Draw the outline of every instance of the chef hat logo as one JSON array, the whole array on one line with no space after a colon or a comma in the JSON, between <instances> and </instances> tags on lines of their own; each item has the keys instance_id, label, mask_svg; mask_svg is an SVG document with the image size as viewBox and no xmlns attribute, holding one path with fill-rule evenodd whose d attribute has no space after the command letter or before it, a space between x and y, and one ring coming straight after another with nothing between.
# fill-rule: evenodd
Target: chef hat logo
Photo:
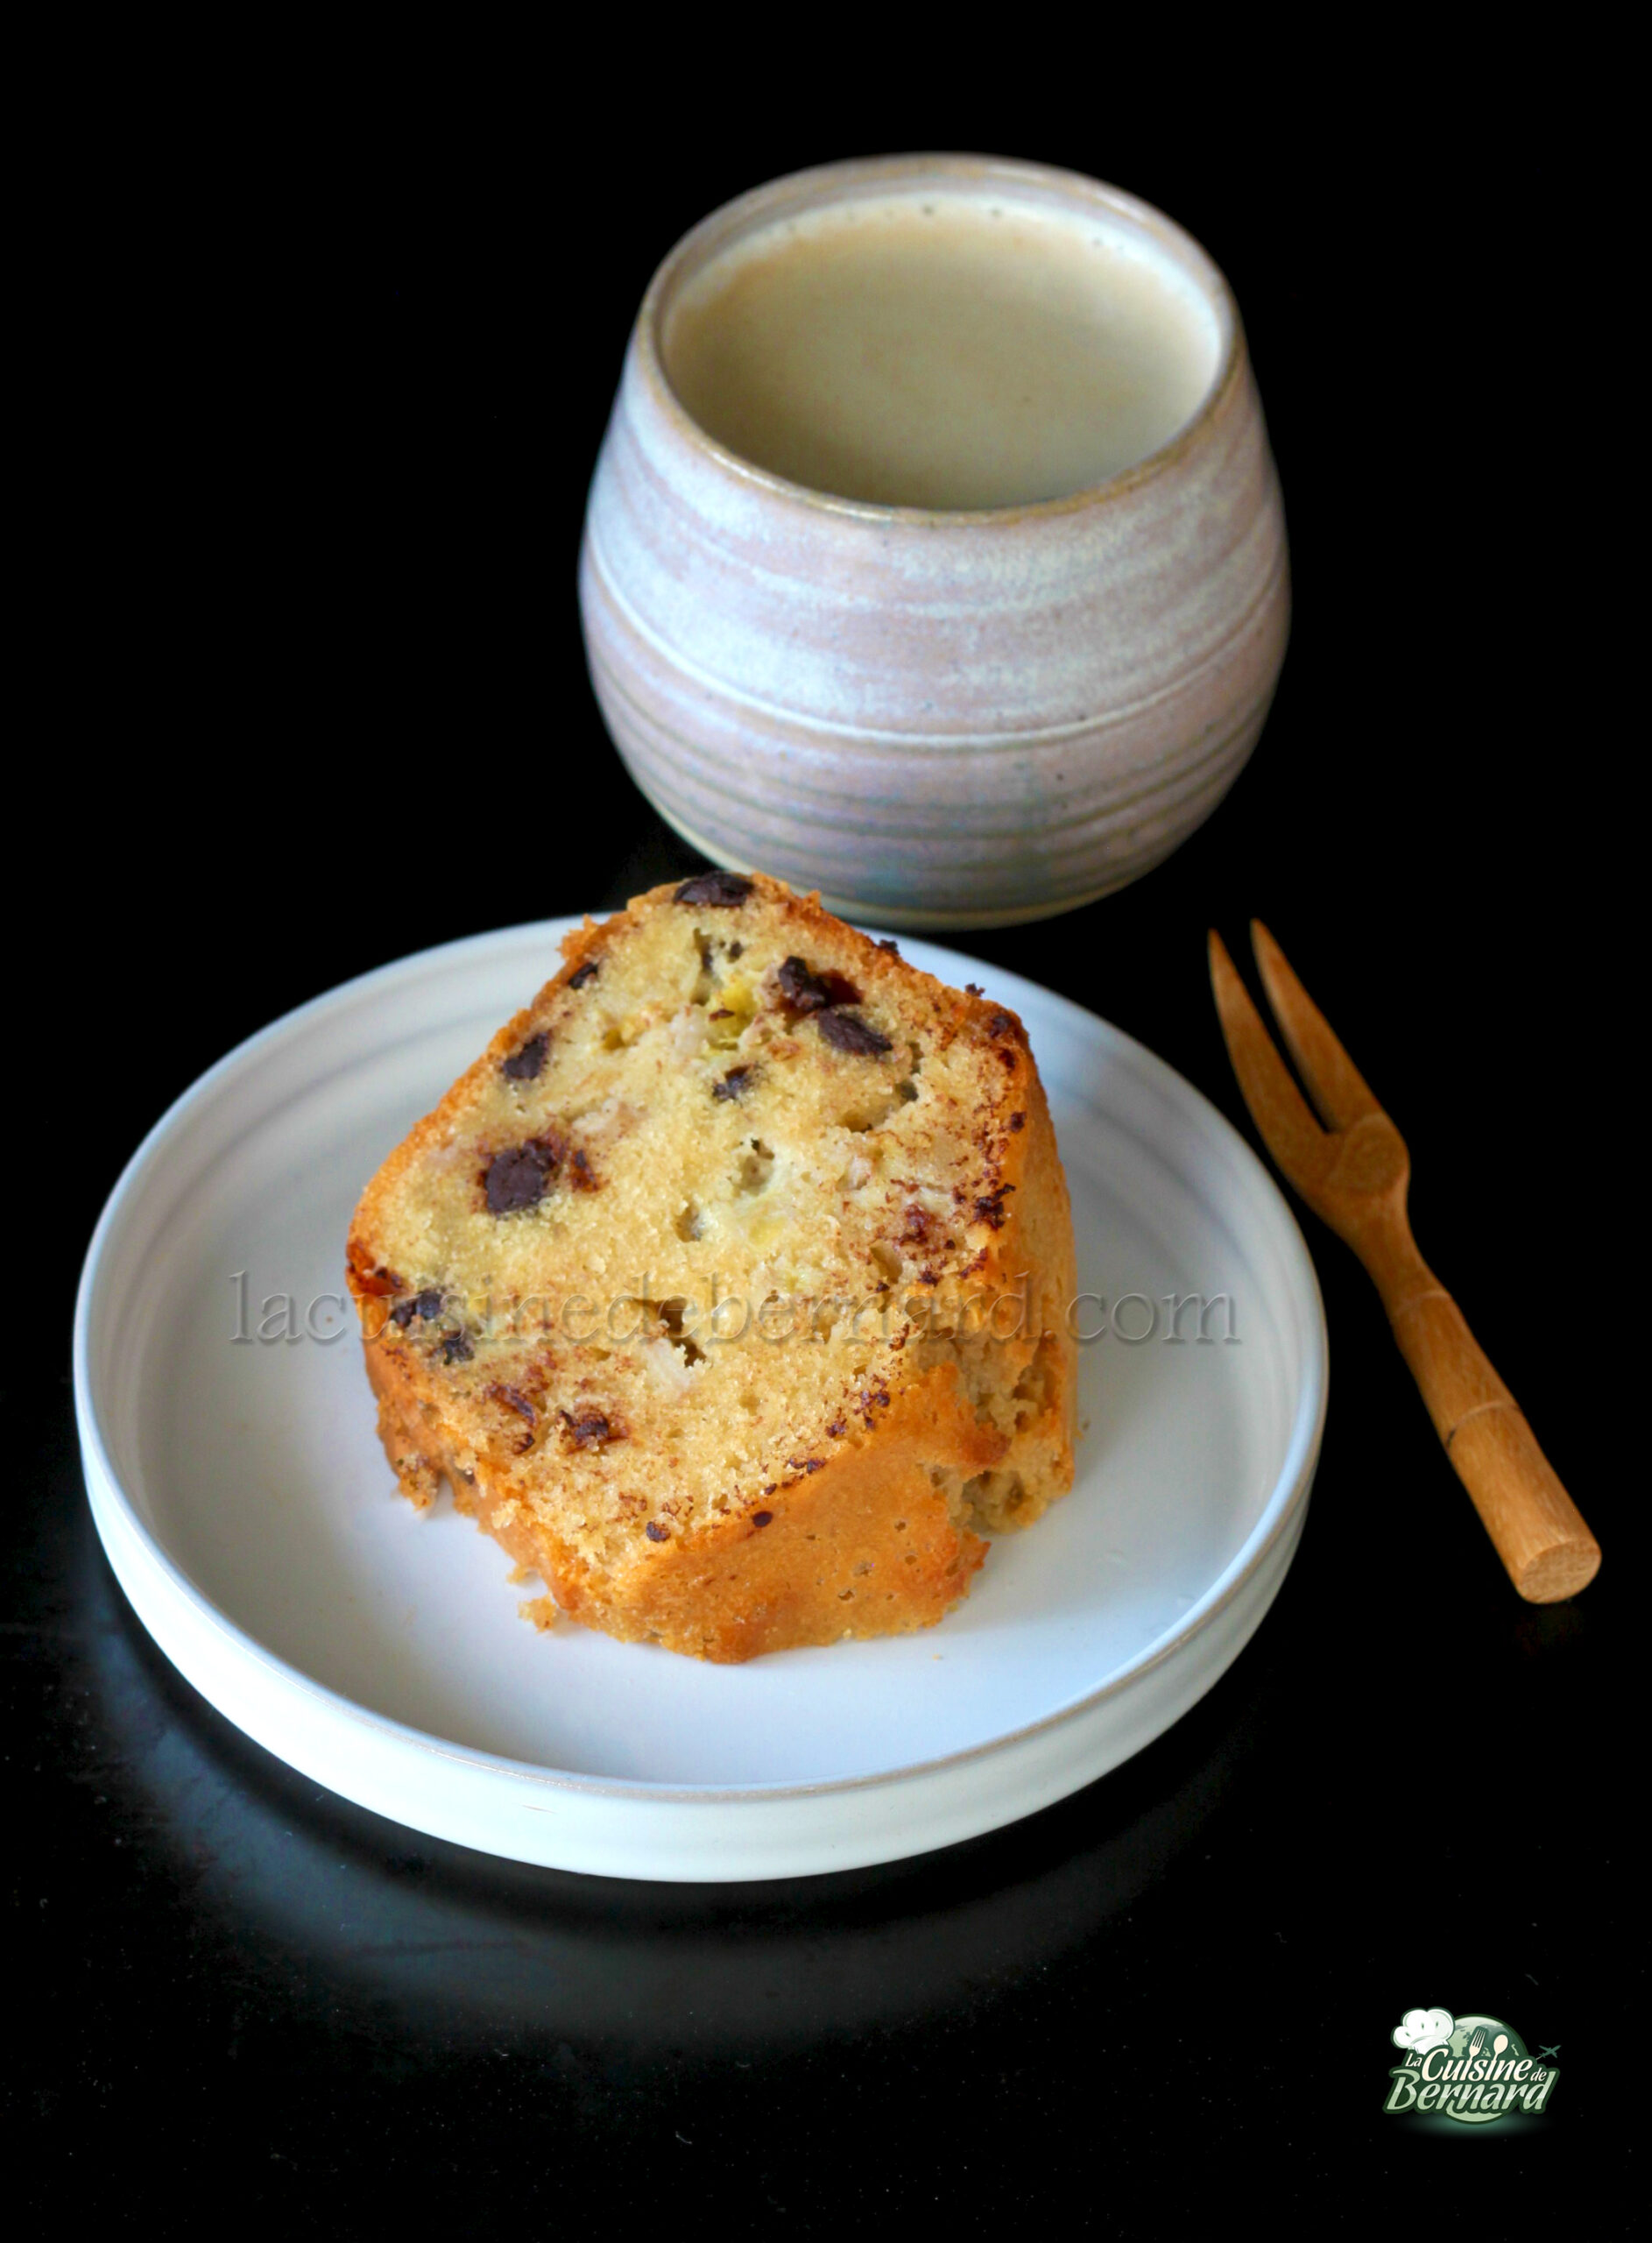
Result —
<instances>
[{"instance_id":1,"label":"chef hat logo","mask_svg":"<svg viewBox=\"0 0 1652 2243\"><path fill-rule=\"evenodd\" d=\"M1407 2012L1401 2024L1394 2029L1392 2038L1396 2046L1422 2055L1449 2042L1454 2028L1454 2020L1451 2013L1442 2008L1415 2008Z\"/></svg>"}]
</instances>

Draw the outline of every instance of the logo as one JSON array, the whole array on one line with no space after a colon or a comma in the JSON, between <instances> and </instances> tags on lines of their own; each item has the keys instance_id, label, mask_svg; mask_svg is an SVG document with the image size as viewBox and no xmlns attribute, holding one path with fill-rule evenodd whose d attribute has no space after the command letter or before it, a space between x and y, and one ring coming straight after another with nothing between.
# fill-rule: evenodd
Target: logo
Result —
<instances>
[{"instance_id":1,"label":"logo","mask_svg":"<svg viewBox=\"0 0 1652 2243\"><path fill-rule=\"evenodd\" d=\"M1456 2017L1443 2008L1409 2009L1390 2036L1405 2058L1390 2070L1390 2087L1384 2108L1390 2113L1432 2114L1467 2126L1486 2126L1516 2112L1538 2113L1544 2109L1558 2076L1553 2062L1559 2046L1542 2048L1535 2055L1511 2027L1493 2017L1474 2013Z\"/></svg>"}]
</instances>

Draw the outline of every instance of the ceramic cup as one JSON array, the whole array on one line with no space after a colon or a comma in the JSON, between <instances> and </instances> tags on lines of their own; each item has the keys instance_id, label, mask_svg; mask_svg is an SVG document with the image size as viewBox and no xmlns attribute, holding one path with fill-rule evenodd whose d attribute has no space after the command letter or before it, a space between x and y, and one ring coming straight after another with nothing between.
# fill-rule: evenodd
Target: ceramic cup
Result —
<instances>
[{"instance_id":1,"label":"ceramic cup","mask_svg":"<svg viewBox=\"0 0 1652 2243\"><path fill-rule=\"evenodd\" d=\"M847 916L899 928L961 928L1008 923L1068 910L1128 882L1163 859L1216 807L1247 758L1263 725L1286 647L1289 595L1281 499L1238 311L1222 274L1191 237L1149 205L1084 177L1026 163L929 156L843 163L774 180L714 213L678 244L654 276L638 317L591 487L580 567L580 599L590 675L607 724L633 777L663 817L717 864L775 874ZM1072 495L971 512L873 504L804 487L745 460L696 425L667 379L664 343L674 302L710 259L755 232L848 200L937 193L988 197L994 209L1080 216L1123 255L1152 259L1209 308L1213 372L1190 418L1140 463Z\"/></svg>"}]
</instances>

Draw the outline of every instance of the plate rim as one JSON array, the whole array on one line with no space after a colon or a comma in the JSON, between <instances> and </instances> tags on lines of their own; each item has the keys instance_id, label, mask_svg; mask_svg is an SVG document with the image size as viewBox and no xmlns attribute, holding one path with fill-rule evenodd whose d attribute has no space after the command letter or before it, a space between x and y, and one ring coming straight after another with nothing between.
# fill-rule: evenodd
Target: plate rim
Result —
<instances>
[{"instance_id":1,"label":"plate rim","mask_svg":"<svg viewBox=\"0 0 1652 2243\"><path fill-rule=\"evenodd\" d=\"M1020 1009L1021 992L1055 1009L1084 1036L1102 1035L1144 1075L1185 1102L1239 1156L1239 1166L1278 1219L1288 1263L1305 1283L1305 1347L1302 1382L1283 1458L1251 1533L1176 1627L1092 1689L1033 1721L956 1751L877 1771L830 1778L727 1785L685 1785L660 1780L594 1776L460 1744L361 1704L293 1664L251 1635L190 1578L142 1516L116 1468L99 1420L90 1356L90 1334L102 1269L115 1230L164 1143L230 1072L300 1032L318 1015L357 1002L381 984L417 978L420 971L537 943L552 949L564 932L598 915L575 913L482 931L407 954L353 976L280 1015L222 1054L172 1101L141 1140L111 1188L88 1242L76 1291L71 1350L75 1417L89 1506L105 1554L147 1633L155 1633L128 1590L102 1517L106 1502L174 1594L238 1656L256 1664L279 1686L313 1699L336 1716L444 1761L554 1792L639 1804L777 1804L912 1784L991 1758L1079 1720L1159 1668L1207 1631L1247 1588L1281 1539L1299 1527L1318 1461L1329 1403L1329 1345L1324 1299L1312 1256L1288 1201L1253 1148L1207 1095L1140 1040L1083 1005L1022 975L920 937L924 943L996 977L1006 1002Z\"/></svg>"}]
</instances>

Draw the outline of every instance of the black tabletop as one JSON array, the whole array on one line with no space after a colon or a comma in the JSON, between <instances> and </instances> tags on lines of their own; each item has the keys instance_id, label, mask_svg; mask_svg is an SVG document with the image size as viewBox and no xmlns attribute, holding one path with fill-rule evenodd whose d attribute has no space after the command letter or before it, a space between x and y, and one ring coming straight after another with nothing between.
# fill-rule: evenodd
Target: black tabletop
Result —
<instances>
[{"instance_id":1,"label":"black tabletop","mask_svg":"<svg viewBox=\"0 0 1652 2243\"><path fill-rule=\"evenodd\" d=\"M659 2220L693 2203L740 2230L933 2211L972 2231L1021 2211L1140 2233L1244 2205L1341 2221L1364 2204L1539 2206L1551 2189L1616 2232L1628 2163L1623 2107L1645 1977L1625 1799L1635 1758L1634 1566L1645 1483L1609 1437L1635 1412L1637 1136L1603 932L1623 760L1596 706L1590 561L1573 536L1569 465L1533 463L1529 411L1563 377L1519 279L1564 268L1560 217L1528 209L1520 244L1493 225L1487 178L1423 100L1345 147L1324 117L1307 142L1284 104L1183 133L1140 114L998 115L984 91L968 110L822 107L795 128L690 130L597 176L399 159L402 193L306 209L267 261L188 279L194 355L145 390L155 418L104 515L108 562L135 591L88 656L117 710L115 768L64 766L39 907L78 964L46 976L22 1120L22 1312L7 1356L5 1692L15 2006L5 2057L26 2147L13 2182L43 2206L186 2218L250 2201L351 2234L412 2211L471 2233L495 2218ZM933 145L1002 148L1112 177L1177 216L1225 265L1243 307L1287 496L1296 594L1293 644L1267 731L1228 800L1172 860L1129 890L1055 922L963 938L977 955L1074 997L1161 1053L1247 1133L1208 995L1204 932L1266 917L1410 1141L1416 1232L1604 1543L1600 1578L1574 1603L1527 1607L1507 1583L1352 1257L1300 1208L1331 1322L1331 1418L1301 1553L1255 1640L1181 1723L1118 1772L1028 1822L928 1858L797 1882L695 1888L615 1882L494 1861L332 1797L244 1737L173 1672L125 1605L90 1526L73 1426L66 1336L74 1274L99 1204L142 1132L202 1068L272 1017L355 972L467 931L623 900L699 862L645 805L610 747L585 682L572 584L582 498L632 308L659 255L714 202L774 173L836 155ZM1559 2069L1547 2108L1479 2131L1385 2112L1396 2025L1419 2005L1502 2019Z\"/></svg>"}]
</instances>

